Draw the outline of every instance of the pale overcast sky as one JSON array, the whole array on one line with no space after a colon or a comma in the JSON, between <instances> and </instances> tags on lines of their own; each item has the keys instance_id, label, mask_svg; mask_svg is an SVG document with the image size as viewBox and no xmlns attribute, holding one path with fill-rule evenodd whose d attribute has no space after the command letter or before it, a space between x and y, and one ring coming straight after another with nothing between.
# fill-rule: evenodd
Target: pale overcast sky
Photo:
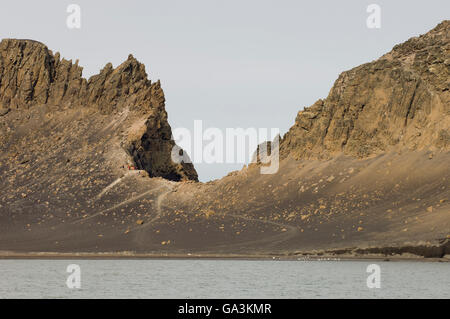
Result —
<instances>
[{"instance_id":1,"label":"pale overcast sky","mask_svg":"<svg viewBox=\"0 0 450 319\"><path fill-rule=\"evenodd\" d=\"M160 79L166 96L166 106L171 126L192 128L194 119L202 119L205 127L279 128L284 134L293 123L298 110L314 103L317 99L326 97L334 81L340 72L377 58L390 50L394 45L426 32L443 20L450 17L450 0L413 1L409 0L385 1L344 0L340 1L296 1L238 0L216 1L210 0L168 1L88 1L82 0L26 1L15 0L0 3L0 38L27 38L43 42L54 52L58 51L67 59L79 59L86 78L95 74L108 62L118 65L131 53L144 64L151 80ZM242 165L201 164L196 166L202 181L221 177L233 169L240 169ZM381 29L367 29L367 6L373 2L381 6ZM81 8L81 29L69 29L66 25L68 4L78 4Z\"/></svg>"}]
</instances>

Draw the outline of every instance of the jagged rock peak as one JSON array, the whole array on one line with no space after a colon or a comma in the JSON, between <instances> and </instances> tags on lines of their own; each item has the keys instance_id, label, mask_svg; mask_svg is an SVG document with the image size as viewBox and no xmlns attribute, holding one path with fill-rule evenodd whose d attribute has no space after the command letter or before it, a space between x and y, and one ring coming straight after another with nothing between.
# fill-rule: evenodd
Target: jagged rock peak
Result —
<instances>
[{"instance_id":1,"label":"jagged rock peak","mask_svg":"<svg viewBox=\"0 0 450 319\"><path fill-rule=\"evenodd\" d=\"M18 117L25 113L20 110L36 108L46 104L46 110L60 110L65 111L71 108L86 108L112 117L114 122L123 124L123 132L109 130L112 141L120 141L111 148L116 147L127 153L137 168L147 171L151 177L162 177L172 180L198 180L197 174L192 164L188 163L179 164L171 162L171 152L175 144L167 117L164 94L159 81L153 83L148 79L145 67L130 54L126 60L115 69L111 63L106 64L98 74L86 79L81 76L83 68L78 65L78 60L73 64L71 60L61 59L59 52L54 54L42 43L30 40L5 39L0 44L0 117L7 116L11 109L18 109ZM61 112L63 117L70 112ZM6 141L11 137L3 136Z\"/></svg>"},{"instance_id":2,"label":"jagged rock peak","mask_svg":"<svg viewBox=\"0 0 450 319\"><path fill-rule=\"evenodd\" d=\"M73 64L71 60L61 59L59 52L54 54L43 44L34 40L4 39L0 44L0 109L28 107L38 104L45 104L63 106L96 106L102 111L108 113L125 107L147 111L160 107L164 100L164 96L158 83L155 87L147 77L144 65L139 62L130 54L124 62L114 69L111 63L106 64L100 72L87 80L81 76L83 68L78 65L78 60Z\"/></svg>"}]
</instances>

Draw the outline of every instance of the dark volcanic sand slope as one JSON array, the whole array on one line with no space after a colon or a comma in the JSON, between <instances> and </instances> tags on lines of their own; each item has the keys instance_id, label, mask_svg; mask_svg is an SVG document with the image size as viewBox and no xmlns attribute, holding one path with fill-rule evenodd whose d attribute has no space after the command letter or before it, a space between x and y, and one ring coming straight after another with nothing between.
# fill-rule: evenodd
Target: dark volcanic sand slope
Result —
<instances>
[{"instance_id":1,"label":"dark volcanic sand slope","mask_svg":"<svg viewBox=\"0 0 450 319\"><path fill-rule=\"evenodd\" d=\"M191 253L260 255L271 254L289 255L330 250L340 254L358 248L360 253L408 252L421 255L439 257L449 253L450 223L449 187L450 173L449 21L445 21L428 33L401 44L380 59L341 74L327 98L300 112L293 127L281 140L279 173L261 176L258 164L205 184L194 182L197 177L192 165L176 165L169 160L173 143L164 106L164 98L159 82L150 83L142 66L132 56L115 70L109 64L97 75L88 80L81 79L81 68L52 54L40 43L5 39L1 44L0 119L1 140L0 161L0 250L26 252L123 252L183 254ZM135 165L142 170L127 170L126 164Z\"/></svg>"}]
</instances>

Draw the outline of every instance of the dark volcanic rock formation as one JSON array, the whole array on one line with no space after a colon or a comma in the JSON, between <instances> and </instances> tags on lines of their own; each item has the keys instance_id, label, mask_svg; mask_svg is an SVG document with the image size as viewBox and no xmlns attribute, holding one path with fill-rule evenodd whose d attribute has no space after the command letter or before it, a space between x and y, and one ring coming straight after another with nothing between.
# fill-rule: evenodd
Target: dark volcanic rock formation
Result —
<instances>
[{"instance_id":1,"label":"dark volcanic rock formation","mask_svg":"<svg viewBox=\"0 0 450 319\"><path fill-rule=\"evenodd\" d=\"M139 127L135 127L135 131L130 131L127 139L123 141L122 146L129 152L137 167L146 170L150 176L161 176L175 181L187 179L197 180L197 173L191 164L176 164L171 161L171 150L175 144L171 137L171 129L168 123L165 108L165 99L159 81L152 83L147 77L144 66L131 55L120 65L115 70L110 62L97 75L93 75L89 80L82 78L82 67L78 66L78 61L74 64L70 61L61 58L59 53L53 54L41 43L30 40L5 39L0 44L0 102L1 116L5 114L12 109L18 110L41 107L45 105L52 109L77 108L87 107L99 110L104 115L117 114L125 110L143 116L146 121Z\"/></svg>"},{"instance_id":2,"label":"dark volcanic rock formation","mask_svg":"<svg viewBox=\"0 0 450 319\"><path fill-rule=\"evenodd\" d=\"M339 152L359 157L363 157L384 152L391 148L416 150L425 149L450 149L449 125L450 103L450 60L449 21L444 21L427 34L411 39L400 45L395 46L391 52L374 61L342 73L336 81L326 100L318 100L314 105L299 112L294 125L284 137L280 148L283 157L292 156L296 158L328 158Z\"/></svg>"}]
</instances>

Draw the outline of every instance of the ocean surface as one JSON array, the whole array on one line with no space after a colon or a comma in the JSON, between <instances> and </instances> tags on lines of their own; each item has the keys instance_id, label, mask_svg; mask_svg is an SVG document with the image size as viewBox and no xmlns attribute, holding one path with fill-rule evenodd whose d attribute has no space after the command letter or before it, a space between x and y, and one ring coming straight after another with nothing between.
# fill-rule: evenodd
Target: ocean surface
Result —
<instances>
[{"instance_id":1,"label":"ocean surface","mask_svg":"<svg viewBox=\"0 0 450 319\"><path fill-rule=\"evenodd\" d=\"M450 263L413 262L343 261L291 261L269 260L248 261L244 260L0 260L0 298L450 298ZM371 287L375 281L380 284L380 288L369 288L367 282L368 276L376 276L370 279ZM371 263L379 266L379 276L373 272L374 266L368 267ZM70 267L67 273L68 266L73 264L78 265ZM78 282L82 287L76 288Z\"/></svg>"}]
</instances>

